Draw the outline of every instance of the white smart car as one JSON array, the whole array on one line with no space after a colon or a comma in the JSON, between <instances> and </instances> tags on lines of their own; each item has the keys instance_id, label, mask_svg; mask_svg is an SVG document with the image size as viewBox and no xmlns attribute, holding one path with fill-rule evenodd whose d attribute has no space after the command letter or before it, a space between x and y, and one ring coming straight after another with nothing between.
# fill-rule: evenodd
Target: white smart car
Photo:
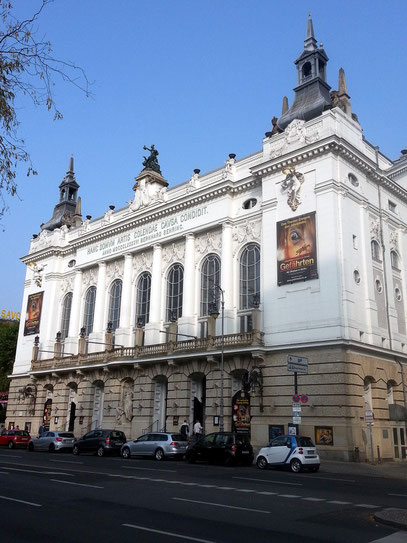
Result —
<instances>
[{"instance_id":1,"label":"white smart car","mask_svg":"<svg viewBox=\"0 0 407 543\"><path fill-rule=\"evenodd\" d=\"M320 459L318 453L314 444L309 437L286 435L282 435L273 439L267 446L262 448L257 455L256 462L257 467L261 469L265 469L269 466L288 466L293 472L297 473L301 471L305 468L314 472L318 471L320 464Z\"/></svg>"}]
</instances>

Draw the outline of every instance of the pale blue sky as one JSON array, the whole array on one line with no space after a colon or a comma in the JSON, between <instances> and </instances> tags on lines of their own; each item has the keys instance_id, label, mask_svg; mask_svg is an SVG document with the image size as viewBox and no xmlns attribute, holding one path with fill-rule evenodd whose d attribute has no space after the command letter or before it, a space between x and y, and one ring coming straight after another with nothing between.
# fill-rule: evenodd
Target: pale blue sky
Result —
<instances>
[{"instance_id":1,"label":"pale blue sky","mask_svg":"<svg viewBox=\"0 0 407 543\"><path fill-rule=\"evenodd\" d=\"M340 66L344 68L353 111L357 113L366 137L392 159L399 157L401 149L407 147L406 69L407 33L407 2L403 0L355 0L342 2L285 0L57 0L45 10L39 24L40 32L51 41L57 56L74 61L85 69L92 84L93 98L87 99L72 87L57 84L56 97L65 119L55 123L45 110L36 110L29 102L19 103L21 129L39 176L27 178L22 170L18 180L21 200L10 200L10 210L1 223L5 231L1 232L0 309L21 310L25 266L18 259L27 253L31 234L40 232L40 224L48 220L58 199L58 186L66 171L71 153L74 157L83 215L101 216L111 203L120 209L132 196L134 178L142 168L143 145L157 145L162 174L172 186L187 180L195 167L204 172L221 166L232 151L240 158L261 149L263 134L271 128L271 117L280 115L282 98L286 94L291 105L296 79L294 61L302 51L309 10L312 14L316 39L323 42L328 58L328 82L335 90ZM18 11L31 12L41 2L26 0L18 5Z\"/></svg>"}]
</instances>

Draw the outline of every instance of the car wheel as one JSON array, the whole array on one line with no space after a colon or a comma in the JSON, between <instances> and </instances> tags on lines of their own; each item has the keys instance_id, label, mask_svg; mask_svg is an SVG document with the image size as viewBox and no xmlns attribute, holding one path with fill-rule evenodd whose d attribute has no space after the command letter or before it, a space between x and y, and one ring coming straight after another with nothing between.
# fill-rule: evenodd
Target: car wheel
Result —
<instances>
[{"instance_id":1,"label":"car wheel","mask_svg":"<svg viewBox=\"0 0 407 543\"><path fill-rule=\"evenodd\" d=\"M302 471L302 465L301 461L295 458L296 459L291 460L290 464L290 468L292 472L296 473L300 473L298 472Z\"/></svg>"},{"instance_id":2,"label":"car wheel","mask_svg":"<svg viewBox=\"0 0 407 543\"><path fill-rule=\"evenodd\" d=\"M49 452L55 452L55 446L52 442L49 446Z\"/></svg>"},{"instance_id":3,"label":"car wheel","mask_svg":"<svg viewBox=\"0 0 407 543\"><path fill-rule=\"evenodd\" d=\"M32 452L34 451L34 447L33 443L30 442L28 445L28 449L31 453Z\"/></svg>"},{"instance_id":4,"label":"car wheel","mask_svg":"<svg viewBox=\"0 0 407 543\"><path fill-rule=\"evenodd\" d=\"M165 459L164 451L160 448L155 451L154 456L157 461L161 461Z\"/></svg>"},{"instance_id":5,"label":"car wheel","mask_svg":"<svg viewBox=\"0 0 407 543\"><path fill-rule=\"evenodd\" d=\"M320 466L314 466L310 468L309 468L311 472L316 472L318 471Z\"/></svg>"},{"instance_id":6,"label":"car wheel","mask_svg":"<svg viewBox=\"0 0 407 543\"><path fill-rule=\"evenodd\" d=\"M131 457L131 453L129 448L127 447L125 447L122 452L121 454L124 459L129 459Z\"/></svg>"},{"instance_id":7,"label":"car wheel","mask_svg":"<svg viewBox=\"0 0 407 543\"><path fill-rule=\"evenodd\" d=\"M79 449L77 445L74 446L72 451L74 455L79 455L80 453Z\"/></svg>"},{"instance_id":8,"label":"car wheel","mask_svg":"<svg viewBox=\"0 0 407 543\"><path fill-rule=\"evenodd\" d=\"M13 449L15 445L13 441L9 441L8 446L9 449Z\"/></svg>"},{"instance_id":9,"label":"car wheel","mask_svg":"<svg viewBox=\"0 0 407 543\"><path fill-rule=\"evenodd\" d=\"M103 457L105 454L105 450L103 446L100 446L97 450L97 454L99 457Z\"/></svg>"},{"instance_id":10,"label":"car wheel","mask_svg":"<svg viewBox=\"0 0 407 543\"><path fill-rule=\"evenodd\" d=\"M261 456L257 459L256 464L259 469L267 469L268 465L267 459L265 457Z\"/></svg>"}]
</instances>

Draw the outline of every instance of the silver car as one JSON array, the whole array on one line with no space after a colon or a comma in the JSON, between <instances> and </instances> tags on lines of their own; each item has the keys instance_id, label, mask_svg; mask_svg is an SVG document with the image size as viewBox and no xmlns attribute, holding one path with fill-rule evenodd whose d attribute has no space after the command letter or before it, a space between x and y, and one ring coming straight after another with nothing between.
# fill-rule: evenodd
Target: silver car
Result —
<instances>
[{"instance_id":1,"label":"silver car","mask_svg":"<svg viewBox=\"0 0 407 543\"><path fill-rule=\"evenodd\" d=\"M46 451L53 452L61 450L72 450L75 442L75 437L73 433L67 432L48 431L43 433L39 436L30 440L28 447L29 451Z\"/></svg>"},{"instance_id":2,"label":"silver car","mask_svg":"<svg viewBox=\"0 0 407 543\"><path fill-rule=\"evenodd\" d=\"M152 456L159 461L164 459L167 457L183 457L186 451L188 443L184 436L178 433L167 433L161 432L159 433L148 433L141 436L135 440L125 443L121 448L121 456L126 459L132 456Z\"/></svg>"}]
</instances>

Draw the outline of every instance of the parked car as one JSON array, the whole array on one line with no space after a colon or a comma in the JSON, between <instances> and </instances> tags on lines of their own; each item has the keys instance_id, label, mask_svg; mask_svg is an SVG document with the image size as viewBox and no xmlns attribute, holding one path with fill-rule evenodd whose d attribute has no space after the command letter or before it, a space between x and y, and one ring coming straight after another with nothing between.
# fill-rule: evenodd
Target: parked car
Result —
<instances>
[{"instance_id":1,"label":"parked car","mask_svg":"<svg viewBox=\"0 0 407 543\"><path fill-rule=\"evenodd\" d=\"M212 433L205 436L189 446L185 456L187 461L191 463L198 461L206 461L212 463L221 463L226 465L230 465L239 463L245 465L252 465L254 457L253 449L248 435L244 434L229 432Z\"/></svg>"},{"instance_id":2,"label":"parked car","mask_svg":"<svg viewBox=\"0 0 407 543\"><path fill-rule=\"evenodd\" d=\"M67 432L48 431L41 434L37 438L32 438L28 445L29 451L39 451L43 450L47 451L52 452L63 450L72 450L75 442L75 437L73 433Z\"/></svg>"},{"instance_id":3,"label":"parked car","mask_svg":"<svg viewBox=\"0 0 407 543\"><path fill-rule=\"evenodd\" d=\"M109 454L119 454L122 446L126 441L126 435L121 431L106 429L97 429L89 432L81 438L77 440L73 447L73 454L77 455L81 453L97 453L99 457Z\"/></svg>"},{"instance_id":4,"label":"parked car","mask_svg":"<svg viewBox=\"0 0 407 543\"><path fill-rule=\"evenodd\" d=\"M31 438L30 434L24 430L3 430L0 436L0 445L4 445L10 448L18 447L22 447L26 448Z\"/></svg>"},{"instance_id":5,"label":"parked car","mask_svg":"<svg viewBox=\"0 0 407 543\"><path fill-rule=\"evenodd\" d=\"M121 449L121 454L123 458L129 458L132 456L152 456L157 460L162 460L168 457L183 457L186 451L188 443L185 437L179 433L168 433L161 432L157 433L148 433L141 436L135 440L125 443Z\"/></svg>"},{"instance_id":6,"label":"parked car","mask_svg":"<svg viewBox=\"0 0 407 543\"><path fill-rule=\"evenodd\" d=\"M310 437L286 435L282 435L275 438L265 447L260 450L256 458L257 467L261 469L266 469L270 466L283 466L288 467L295 473L299 472L306 468L311 471L318 471L320 464L320 459L316 448Z\"/></svg>"}]
</instances>

